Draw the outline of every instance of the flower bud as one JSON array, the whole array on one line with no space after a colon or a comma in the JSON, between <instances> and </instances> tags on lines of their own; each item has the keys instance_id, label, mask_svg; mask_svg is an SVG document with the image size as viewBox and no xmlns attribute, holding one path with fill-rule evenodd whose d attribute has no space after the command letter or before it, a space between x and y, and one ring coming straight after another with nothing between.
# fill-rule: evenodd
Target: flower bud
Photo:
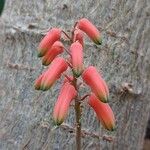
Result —
<instances>
[{"instance_id":1,"label":"flower bud","mask_svg":"<svg viewBox=\"0 0 150 150\"><path fill-rule=\"evenodd\" d=\"M109 92L106 82L105 82L97 71L95 67L91 66L86 69L85 70L82 74L82 77L85 83L91 87L91 89L93 92L99 99L100 100L105 103L108 101L109 93Z\"/></svg>"},{"instance_id":2,"label":"flower bud","mask_svg":"<svg viewBox=\"0 0 150 150\"><path fill-rule=\"evenodd\" d=\"M45 55L46 53L51 47L54 43L55 42L59 40L60 40L61 34L61 30L57 28L54 28L50 30L47 34L42 40L39 45L38 50L38 56L41 57Z\"/></svg>"},{"instance_id":3,"label":"flower bud","mask_svg":"<svg viewBox=\"0 0 150 150\"><path fill-rule=\"evenodd\" d=\"M59 95L55 105L54 108L53 114L54 122L57 125L59 125L63 123L65 118L66 118L69 107L70 104L72 100L76 97L77 93L74 87L74 86L67 82L62 86L62 87Z\"/></svg>"},{"instance_id":4,"label":"flower bud","mask_svg":"<svg viewBox=\"0 0 150 150\"><path fill-rule=\"evenodd\" d=\"M78 77L82 74L83 70L83 48L81 44L77 41L78 42L75 42L71 45L70 50L72 58L72 59L71 62L72 60L73 72L76 77Z\"/></svg>"},{"instance_id":5,"label":"flower bud","mask_svg":"<svg viewBox=\"0 0 150 150\"><path fill-rule=\"evenodd\" d=\"M78 28L86 33L91 39L94 43L100 45L102 42L101 35L97 28L87 19L85 18L83 18L79 20L78 23Z\"/></svg>"},{"instance_id":6,"label":"flower bud","mask_svg":"<svg viewBox=\"0 0 150 150\"><path fill-rule=\"evenodd\" d=\"M89 98L88 104L92 107L97 115L98 118L104 127L108 130L113 131L115 128L115 118L112 110L108 104L106 103L104 103L100 101L99 100L94 94L91 94Z\"/></svg>"},{"instance_id":7,"label":"flower bud","mask_svg":"<svg viewBox=\"0 0 150 150\"><path fill-rule=\"evenodd\" d=\"M42 59L42 64L46 66L50 64L54 59L57 55L61 54L63 51L64 46L63 45L60 41L56 41L44 56Z\"/></svg>"},{"instance_id":8,"label":"flower bud","mask_svg":"<svg viewBox=\"0 0 150 150\"><path fill-rule=\"evenodd\" d=\"M40 90L41 86L41 82L42 80L43 74L39 76L36 80L34 86L36 90Z\"/></svg>"},{"instance_id":9,"label":"flower bud","mask_svg":"<svg viewBox=\"0 0 150 150\"><path fill-rule=\"evenodd\" d=\"M61 74L65 71L67 70L68 65L64 59L60 57L58 57L54 59L46 72L43 77L41 82L41 86L43 91L48 90L55 82L59 77L60 79Z\"/></svg>"},{"instance_id":10,"label":"flower bud","mask_svg":"<svg viewBox=\"0 0 150 150\"><path fill-rule=\"evenodd\" d=\"M83 32L79 29L77 29L74 31L73 42L79 41L79 42L82 46L83 47L84 46L83 39Z\"/></svg>"}]
</instances>

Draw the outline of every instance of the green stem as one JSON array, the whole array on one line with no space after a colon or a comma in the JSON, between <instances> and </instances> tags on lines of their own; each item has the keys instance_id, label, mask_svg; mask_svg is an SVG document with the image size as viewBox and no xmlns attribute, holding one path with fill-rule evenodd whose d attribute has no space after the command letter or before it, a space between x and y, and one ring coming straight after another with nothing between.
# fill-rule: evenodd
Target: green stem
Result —
<instances>
[{"instance_id":1,"label":"green stem","mask_svg":"<svg viewBox=\"0 0 150 150\"><path fill-rule=\"evenodd\" d=\"M77 150L81 150L81 106L80 105L81 103L78 99L78 94L75 100L75 108L76 122L76 148ZM78 79L74 78L74 85L78 93L77 83L77 80Z\"/></svg>"}]
</instances>

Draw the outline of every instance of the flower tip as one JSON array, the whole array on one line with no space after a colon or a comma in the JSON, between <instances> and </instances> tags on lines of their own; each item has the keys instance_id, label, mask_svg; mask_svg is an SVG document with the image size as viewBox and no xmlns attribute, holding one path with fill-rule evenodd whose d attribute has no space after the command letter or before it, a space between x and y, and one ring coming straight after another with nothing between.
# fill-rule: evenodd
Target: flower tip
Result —
<instances>
[{"instance_id":1,"label":"flower tip","mask_svg":"<svg viewBox=\"0 0 150 150\"><path fill-rule=\"evenodd\" d=\"M50 88L46 86L45 86L41 86L40 90L45 91L46 91Z\"/></svg>"},{"instance_id":2,"label":"flower tip","mask_svg":"<svg viewBox=\"0 0 150 150\"><path fill-rule=\"evenodd\" d=\"M80 77L81 74L80 74L73 72L73 73L76 78Z\"/></svg>"},{"instance_id":3,"label":"flower tip","mask_svg":"<svg viewBox=\"0 0 150 150\"><path fill-rule=\"evenodd\" d=\"M76 78L80 77L83 71L77 71L73 70L73 74Z\"/></svg>"},{"instance_id":4,"label":"flower tip","mask_svg":"<svg viewBox=\"0 0 150 150\"><path fill-rule=\"evenodd\" d=\"M40 87L35 85L34 86L35 90L40 90Z\"/></svg>"},{"instance_id":5,"label":"flower tip","mask_svg":"<svg viewBox=\"0 0 150 150\"><path fill-rule=\"evenodd\" d=\"M35 90L40 90L40 87L39 87L35 85L34 86Z\"/></svg>"},{"instance_id":6,"label":"flower tip","mask_svg":"<svg viewBox=\"0 0 150 150\"><path fill-rule=\"evenodd\" d=\"M40 90L40 85L36 82L35 81L34 86L35 90Z\"/></svg>"},{"instance_id":7,"label":"flower tip","mask_svg":"<svg viewBox=\"0 0 150 150\"><path fill-rule=\"evenodd\" d=\"M60 126L63 122L63 120L54 120L54 125L56 126Z\"/></svg>"},{"instance_id":8,"label":"flower tip","mask_svg":"<svg viewBox=\"0 0 150 150\"><path fill-rule=\"evenodd\" d=\"M40 89L43 91L47 91L49 89L44 88Z\"/></svg>"},{"instance_id":9,"label":"flower tip","mask_svg":"<svg viewBox=\"0 0 150 150\"><path fill-rule=\"evenodd\" d=\"M104 128L112 132L115 131L116 131L116 127L114 123L113 125L109 127L106 127Z\"/></svg>"},{"instance_id":10,"label":"flower tip","mask_svg":"<svg viewBox=\"0 0 150 150\"><path fill-rule=\"evenodd\" d=\"M100 97L99 100L104 103L108 103L109 102L108 97L102 97L104 98Z\"/></svg>"},{"instance_id":11,"label":"flower tip","mask_svg":"<svg viewBox=\"0 0 150 150\"><path fill-rule=\"evenodd\" d=\"M41 86L41 81L43 77L43 74L39 76L35 81L34 86L35 90L40 90Z\"/></svg>"},{"instance_id":12,"label":"flower tip","mask_svg":"<svg viewBox=\"0 0 150 150\"><path fill-rule=\"evenodd\" d=\"M113 131L111 132L116 131L116 126L115 125L111 128L110 132L111 131Z\"/></svg>"},{"instance_id":13,"label":"flower tip","mask_svg":"<svg viewBox=\"0 0 150 150\"><path fill-rule=\"evenodd\" d=\"M42 65L44 66L48 66L50 63L51 62L43 61L42 59Z\"/></svg>"},{"instance_id":14,"label":"flower tip","mask_svg":"<svg viewBox=\"0 0 150 150\"><path fill-rule=\"evenodd\" d=\"M41 53L40 49L37 55L37 57L40 57L45 56Z\"/></svg>"},{"instance_id":15,"label":"flower tip","mask_svg":"<svg viewBox=\"0 0 150 150\"><path fill-rule=\"evenodd\" d=\"M95 44L100 45L102 45L102 39L100 38L96 38L98 39L93 40Z\"/></svg>"}]
</instances>

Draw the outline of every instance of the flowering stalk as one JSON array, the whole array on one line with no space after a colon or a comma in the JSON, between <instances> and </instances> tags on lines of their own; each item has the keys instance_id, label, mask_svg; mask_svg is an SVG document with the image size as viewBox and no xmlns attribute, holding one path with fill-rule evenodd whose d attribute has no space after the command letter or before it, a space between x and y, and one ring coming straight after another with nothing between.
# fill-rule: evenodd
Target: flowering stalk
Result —
<instances>
[{"instance_id":1,"label":"flowering stalk","mask_svg":"<svg viewBox=\"0 0 150 150\"><path fill-rule=\"evenodd\" d=\"M88 103L93 109L97 115L98 118L102 124L106 129L111 131L114 130L115 124L115 119L112 110L108 104L107 105L109 95L109 91L106 83L98 72L95 67L91 66L84 69L83 64L84 64L83 59L83 54L84 42L83 31L87 34L93 42L97 44L101 44L101 35L97 28L88 20L83 18L76 22L72 31L71 37L61 29L55 28L51 29L43 39L39 45L38 52L38 56L42 58L42 64L47 66L48 64L49 66L47 70L41 74L35 82L34 86L36 90L41 90L45 91L51 88L51 86L61 77L62 73L64 76L61 89L57 100L54 106L53 116L54 122L57 127L64 122L69 110L70 103L74 100L75 106L74 105L76 120L76 149L81 150L81 114L82 116L81 104L88 96L89 98ZM79 94L79 86L84 83L78 78L81 76L84 82L91 88L92 94L87 93L80 97ZM71 44L69 50L60 42L61 34L62 33L69 39ZM65 51L70 56L65 59L61 57L56 57ZM67 70L67 68L70 68L72 72L72 75L67 75L67 73L63 73Z\"/></svg>"},{"instance_id":2,"label":"flowering stalk","mask_svg":"<svg viewBox=\"0 0 150 150\"><path fill-rule=\"evenodd\" d=\"M75 108L76 122L76 148L77 150L81 150L81 105L80 107L81 103L79 100L78 96L77 94L75 101L75 107L73 108ZM76 89L78 93L77 81L77 78L74 77L73 84L74 82L74 86Z\"/></svg>"}]
</instances>

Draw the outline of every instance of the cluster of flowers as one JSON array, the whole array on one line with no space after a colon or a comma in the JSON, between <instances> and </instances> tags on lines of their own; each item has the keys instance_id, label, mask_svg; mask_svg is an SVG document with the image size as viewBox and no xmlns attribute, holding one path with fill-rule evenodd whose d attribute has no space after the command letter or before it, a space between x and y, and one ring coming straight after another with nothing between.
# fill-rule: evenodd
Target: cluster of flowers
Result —
<instances>
[{"instance_id":1,"label":"cluster of flowers","mask_svg":"<svg viewBox=\"0 0 150 150\"><path fill-rule=\"evenodd\" d=\"M58 28L52 28L42 40L39 45L38 50L38 56L42 58L42 65L49 65L48 69L39 76L34 85L36 90L40 90L45 91L51 88L51 87L60 77L68 68L71 68L73 75L69 76L65 75L63 83L58 98L54 107L53 116L54 121L57 126L63 123L67 115L68 110L69 106L73 99L77 100L76 97L78 93L78 89L74 84L74 82L80 75L83 80L91 89L91 94L88 94L88 104L93 108L96 113L98 118L104 127L110 131L114 130L115 126L115 120L113 112L108 103L109 91L106 83L93 65L86 68L84 68L83 63L83 49L84 45L83 38L85 32L89 38L96 44L101 45L101 37L100 33L96 27L88 20L83 18L76 23L72 32L71 45L68 51L69 55L69 59L65 60L64 58L57 56L60 54L66 49L60 40L61 36L64 31Z\"/></svg>"}]
</instances>

